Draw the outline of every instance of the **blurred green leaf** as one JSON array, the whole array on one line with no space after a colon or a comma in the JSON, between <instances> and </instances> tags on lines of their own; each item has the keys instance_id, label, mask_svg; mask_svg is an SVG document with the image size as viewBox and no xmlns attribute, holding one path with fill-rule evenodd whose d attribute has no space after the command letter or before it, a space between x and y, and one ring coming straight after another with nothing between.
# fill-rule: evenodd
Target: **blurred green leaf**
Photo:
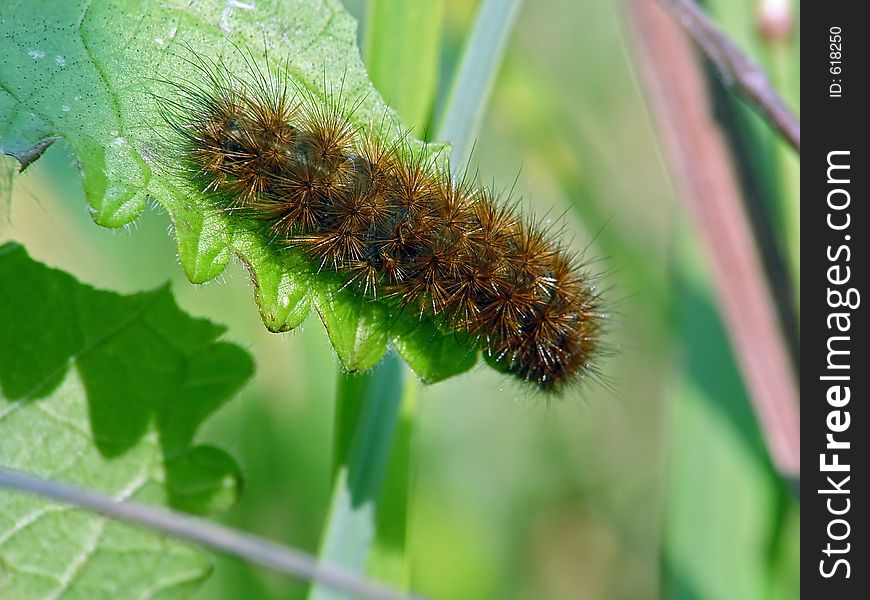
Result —
<instances>
[{"instance_id":1,"label":"blurred green leaf","mask_svg":"<svg viewBox=\"0 0 870 600\"><path fill-rule=\"evenodd\" d=\"M620 287L631 291L642 290L643 301L637 307L648 312L645 318L663 337L667 331L671 299L663 273L651 267L653 260L650 249L656 245L656 232L630 229L613 204L617 194L607 186L615 175L613 170L601 172L599 182L588 173L601 166L592 159L599 154L595 141L586 139L573 114L577 109L577 105L563 102L563 94L553 87L565 83L544 76L525 54L515 51L508 54L499 84L499 93L502 100L518 107L510 117L510 125L525 142L524 153L546 163L562 193L570 202L568 209L576 214L589 232L589 255L604 257L591 265L593 271L616 272ZM595 114L595 106L584 106L589 113ZM613 285L608 274L604 279L605 284Z\"/></svg>"},{"instance_id":2,"label":"blurred green leaf","mask_svg":"<svg viewBox=\"0 0 870 600\"><path fill-rule=\"evenodd\" d=\"M775 600L786 600L800 597L800 507L798 502L790 502L785 505L783 512L782 525L775 540L773 564L773 581L771 597Z\"/></svg>"},{"instance_id":3,"label":"blurred green leaf","mask_svg":"<svg viewBox=\"0 0 870 600\"><path fill-rule=\"evenodd\" d=\"M191 282L204 282L219 276L235 254L248 267L254 285L255 299L267 329L282 332L300 325L313 305L323 319L332 342L346 370L369 369L384 353L388 340L410 330L417 319L411 314L401 314L384 324L382 303L367 301L342 286L342 280L319 273L296 253L272 245L258 222L224 212L183 178L172 175L173 165L167 162L166 131L158 112L156 94L168 94L157 79L185 81L195 77L189 62L191 52L222 62L232 73L247 74L252 63L263 69L285 67L289 77L323 99L327 89L340 89L349 102L361 99L353 118L358 125L397 119L370 84L356 47L355 24L337 0L261 0L256 3L190 3L185 1L77 0L66 2L19 0L10 3L0 24L0 49L6 57L0 67L0 151L27 163L51 140L63 140L72 147L81 170L83 187L95 221L106 227L120 227L136 219L150 196L168 211L174 225L180 262ZM436 361L447 353L429 354L417 347L415 369L430 382L454 371L456 362L443 369ZM440 334L439 346L451 346L464 356L452 335ZM400 343L410 353L419 341L410 338ZM267 67L263 53L264 42L274 63Z\"/></svg>"},{"instance_id":4,"label":"blurred green leaf","mask_svg":"<svg viewBox=\"0 0 870 600\"><path fill-rule=\"evenodd\" d=\"M406 125L412 129L417 137L424 137L436 90L444 4L443 0L369 0L367 10L364 58L372 81L388 104L396 110Z\"/></svg>"},{"instance_id":5,"label":"blurred green leaf","mask_svg":"<svg viewBox=\"0 0 870 600\"><path fill-rule=\"evenodd\" d=\"M688 377L679 384L674 413L664 554L667 598L689 598L762 600L770 597L774 585L787 589L789 582L778 579L778 571L791 574L799 558L788 552L789 539L784 539L785 551L777 566L772 559L786 515L795 502L772 466L758 424L737 369L724 328L694 248L683 248L681 269L674 283L679 301L675 311L683 338L684 370Z\"/></svg>"},{"instance_id":6,"label":"blurred green leaf","mask_svg":"<svg viewBox=\"0 0 870 600\"><path fill-rule=\"evenodd\" d=\"M114 497L168 505L198 514L220 510L235 502L242 482L239 467L227 453L213 446L193 444L201 422L227 401L252 374L252 361L240 347L216 340L225 330L205 320L191 318L179 310L167 288L126 296L96 290L30 259L20 245L7 244L0 247L0 393L0 463L8 467L106 492ZM21 495L2 493L0 497L0 597L33 598L64 594L69 597L185 597L211 570L202 553L157 535L93 515Z\"/></svg>"}]
</instances>

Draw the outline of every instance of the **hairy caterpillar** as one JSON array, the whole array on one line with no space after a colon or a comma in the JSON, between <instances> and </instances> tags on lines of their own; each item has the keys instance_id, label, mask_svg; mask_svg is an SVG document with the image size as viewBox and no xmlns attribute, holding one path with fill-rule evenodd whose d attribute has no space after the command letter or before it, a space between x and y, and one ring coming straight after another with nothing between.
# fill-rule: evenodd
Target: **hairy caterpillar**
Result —
<instances>
[{"instance_id":1,"label":"hairy caterpillar","mask_svg":"<svg viewBox=\"0 0 870 600\"><path fill-rule=\"evenodd\" d=\"M448 167L412 146L407 130L396 135L394 125L354 126L355 105L343 100L340 90L322 99L296 84L285 72L274 73L247 59L248 73L232 73L221 63L197 56L189 61L196 74L192 81L164 81L173 93L162 98L161 112L173 135L182 174L201 192L215 198L226 211L239 211L266 224L275 244L301 249L320 271L327 270L344 276L347 288L374 301L389 302L414 311L420 319L433 319L442 330L456 332L473 348L483 350L493 365L545 391L556 391L596 371L594 362L600 352L601 306L594 279L579 260L549 237L544 229L519 213L515 204L478 184L476 178L452 176Z\"/></svg>"}]
</instances>

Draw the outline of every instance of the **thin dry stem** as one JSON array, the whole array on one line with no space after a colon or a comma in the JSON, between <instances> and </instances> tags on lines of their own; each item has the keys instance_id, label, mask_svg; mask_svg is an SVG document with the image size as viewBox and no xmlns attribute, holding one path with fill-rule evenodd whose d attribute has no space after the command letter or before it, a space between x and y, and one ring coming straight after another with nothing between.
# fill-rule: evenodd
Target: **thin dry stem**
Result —
<instances>
[{"instance_id":1,"label":"thin dry stem","mask_svg":"<svg viewBox=\"0 0 870 600\"><path fill-rule=\"evenodd\" d=\"M117 500L99 493L0 467L0 487L33 494L93 511L112 518L131 523L198 544L292 575L317 582L332 589L357 597L378 600L422 600L418 597L396 591L335 566L323 563L307 553L191 516L134 502Z\"/></svg>"},{"instance_id":2,"label":"thin dry stem","mask_svg":"<svg viewBox=\"0 0 870 600\"><path fill-rule=\"evenodd\" d=\"M724 83L756 109L796 150L800 153L800 122L771 84L764 70L752 60L712 22L694 0L659 0L673 15L694 41L716 67Z\"/></svg>"}]
</instances>

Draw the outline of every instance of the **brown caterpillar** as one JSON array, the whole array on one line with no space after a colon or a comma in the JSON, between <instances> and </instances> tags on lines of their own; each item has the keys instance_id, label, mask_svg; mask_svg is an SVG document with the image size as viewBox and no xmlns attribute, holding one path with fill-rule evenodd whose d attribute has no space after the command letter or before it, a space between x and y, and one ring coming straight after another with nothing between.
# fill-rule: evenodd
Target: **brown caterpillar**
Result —
<instances>
[{"instance_id":1,"label":"brown caterpillar","mask_svg":"<svg viewBox=\"0 0 870 600\"><path fill-rule=\"evenodd\" d=\"M546 391L556 391L596 371L594 362L601 350L600 333L603 316L594 275L536 224L521 217L515 206L467 177L452 177L448 168L411 147L408 133L389 136L380 128L354 126L354 109L337 94L329 94L326 101L295 85L287 74L261 70L248 58L249 74L245 80L210 59L196 58L189 61L197 75L193 81L169 82L174 94L161 98L161 112L175 135L184 174L202 192L218 198L226 210L237 211L266 222L277 243L302 249L318 268L343 274L349 288L373 300L393 302L416 311L421 319L435 319L441 329L461 333L474 348L483 350L493 365Z\"/></svg>"}]
</instances>

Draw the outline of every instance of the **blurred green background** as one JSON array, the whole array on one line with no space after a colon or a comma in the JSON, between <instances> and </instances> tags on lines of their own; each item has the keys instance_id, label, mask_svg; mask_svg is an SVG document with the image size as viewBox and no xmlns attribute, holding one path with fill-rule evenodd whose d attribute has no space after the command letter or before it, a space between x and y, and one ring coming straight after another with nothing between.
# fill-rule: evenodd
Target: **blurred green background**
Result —
<instances>
[{"instance_id":1,"label":"blurred green background","mask_svg":"<svg viewBox=\"0 0 870 600\"><path fill-rule=\"evenodd\" d=\"M608 335L617 352L603 366L611 386L591 385L558 401L543 401L485 367L420 391L415 428L409 542L413 590L442 599L799 598L799 504L773 471L712 296L705 258L671 186L636 74L621 4L607 0L527 0L519 15L478 136L473 162L486 180L508 188L519 174L516 194L555 223L564 214L567 241L597 257L612 308ZM259 319L246 272L236 263L216 283L190 286L178 266L167 215L150 209L128 230L110 231L95 227L88 217L71 154L59 144L14 182L13 200L0 217L0 241L19 239L33 256L99 287L126 292L152 288L170 279L182 309L230 326L228 338L247 348L257 360L257 376L241 395L206 423L205 439L226 449L241 463L247 483L239 504L218 518L224 523L316 552L330 497L333 405L338 363L316 318L287 335L268 334ZM734 115L728 134L744 144L745 159L794 274L798 274L797 160L747 109L723 94ZM762 64L794 105L799 101L798 40L762 41L757 26L758 1L709 1L709 12ZM305 585L217 555L215 572L197 598L304 598ZM476 1L450 0L445 5L434 114L443 106L452 74L475 16ZM346 1L349 11L365 22L365 0Z\"/></svg>"}]
</instances>

